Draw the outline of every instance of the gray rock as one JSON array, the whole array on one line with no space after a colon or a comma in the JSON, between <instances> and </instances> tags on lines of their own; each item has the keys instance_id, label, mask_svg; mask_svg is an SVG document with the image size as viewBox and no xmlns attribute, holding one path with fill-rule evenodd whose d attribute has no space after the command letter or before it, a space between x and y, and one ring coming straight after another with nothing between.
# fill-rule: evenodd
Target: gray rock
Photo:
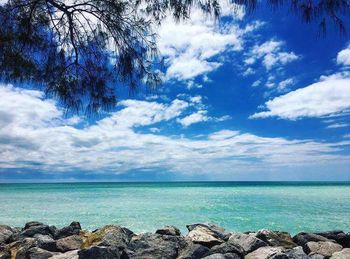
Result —
<instances>
[{"instance_id":1,"label":"gray rock","mask_svg":"<svg viewBox=\"0 0 350 259\"><path fill-rule=\"evenodd\" d=\"M303 247L305 252L309 255L318 254L328 257L332 256L333 253L341 251L343 248L342 246L336 243L327 241L320 241L318 242L310 241Z\"/></svg>"},{"instance_id":2,"label":"gray rock","mask_svg":"<svg viewBox=\"0 0 350 259\"><path fill-rule=\"evenodd\" d=\"M27 258L32 259L45 259L49 258L58 253L51 252L37 247L33 247L29 249L27 253Z\"/></svg>"},{"instance_id":3,"label":"gray rock","mask_svg":"<svg viewBox=\"0 0 350 259\"><path fill-rule=\"evenodd\" d=\"M36 245L35 239L33 238L24 238L20 240L9 244L9 247L13 253L13 256L11 253L12 258L21 259L27 259L28 256L27 255L28 250Z\"/></svg>"},{"instance_id":4,"label":"gray rock","mask_svg":"<svg viewBox=\"0 0 350 259\"><path fill-rule=\"evenodd\" d=\"M181 234L180 230L177 228L173 226L166 226L160 229L156 230L156 234L167 235L180 236Z\"/></svg>"},{"instance_id":5,"label":"gray rock","mask_svg":"<svg viewBox=\"0 0 350 259\"><path fill-rule=\"evenodd\" d=\"M288 256L284 253L285 251L286 250L282 247L261 247L256 250L250 253L245 256L245 259L288 259Z\"/></svg>"},{"instance_id":6,"label":"gray rock","mask_svg":"<svg viewBox=\"0 0 350 259\"><path fill-rule=\"evenodd\" d=\"M80 250L78 253L79 259L119 259L120 257L119 251L118 248L114 247L113 247L93 246L92 247Z\"/></svg>"},{"instance_id":7,"label":"gray rock","mask_svg":"<svg viewBox=\"0 0 350 259\"><path fill-rule=\"evenodd\" d=\"M73 235L64 238L58 239L56 242L57 250L61 252L65 252L73 250L79 249L83 243L83 238L77 235Z\"/></svg>"},{"instance_id":8,"label":"gray rock","mask_svg":"<svg viewBox=\"0 0 350 259\"><path fill-rule=\"evenodd\" d=\"M293 237L293 241L297 244L301 246L303 246L308 242L312 241L316 242L321 241L331 241L325 237L312 233L308 233L302 232L300 233L299 233Z\"/></svg>"},{"instance_id":9,"label":"gray rock","mask_svg":"<svg viewBox=\"0 0 350 259\"><path fill-rule=\"evenodd\" d=\"M350 248L346 248L338 252L333 253L331 257L331 259L349 259L350 257Z\"/></svg>"},{"instance_id":10,"label":"gray rock","mask_svg":"<svg viewBox=\"0 0 350 259\"><path fill-rule=\"evenodd\" d=\"M224 235L223 235L215 230L211 229L213 228L206 225L198 224L194 225L187 226L190 231L189 232L187 236L191 239L192 242L206 246L210 248L210 247L221 244L224 242Z\"/></svg>"},{"instance_id":11,"label":"gray rock","mask_svg":"<svg viewBox=\"0 0 350 259\"><path fill-rule=\"evenodd\" d=\"M79 258L78 251L79 250L74 250L72 251L71 251L64 253L52 256L50 259L77 259Z\"/></svg>"},{"instance_id":12,"label":"gray rock","mask_svg":"<svg viewBox=\"0 0 350 259\"><path fill-rule=\"evenodd\" d=\"M54 236L53 230L50 226L46 225L34 225L24 229L24 230L19 233L19 239L23 238L24 237L33 237L38 234L45 235Z\"/></svg>"},{"instance_id":13,"label":"gray rock","mask_svg":"<svg viewBox=\"0 0 350 259\"><path fill-rule=\"evenodd\" d=\"M243 248L244 252L248 254L249 253L261 247L267 246L266 242L263 241L256 237L255 234L251 233L250 234L238 233L233 233L230 237L228 241L229 244L232 244Z\"/></svg>"},{"instance_id":14,"label":"gray rock","mask_svg":"<svg viewBox=\"0 0 350 259\"><path fill-rule=\"evenodd\" d=\"M214 254L236 254L239 258L243 258L244 253L245 253L242 247L239 246L231 243L222 243L224 244L217 245L212 247L209 252L209 255Z\"/></svg>"},{"instance_id":15,"label":"gray rock","mask_svg":"<svg viewBox=\"0 0 350 259\"><path fill-rule=\"evenodd\" d=\"M326 259L330 257L326 257L322 255L318 254L317 254L310 255L310 258L313 259Z\"/></svg>"},{"instance_id":16,"label":"gray rock","mask_svg":"<svg viewBox=\"0 0 350 259\"><path fill-rule=\"evenodd\" d=\"M36 246L43 249L54 252L57 251L56 242L51 236L45 235L37 234L33 237L35 238Z\"/></svg>"},{"instance_id":17,"label":"gray rock","mask_svg":"<svg viewBox=\"0 0 350 259\"><path fill-rule=\"evenodd\" d=\"M61 228L63 229L56 230L55 237L55 239L58 239L66 237L73 235L79 235L79 234L81 230L81 226L79 222L73 222L68 226Z\"/></svg>"},{"instance_id":18,"label":"gray rock","mask_svg":"<svg viewBox=\"0 0 350 259\"><path fill-rule=\"evenodd\" d=\"M228 253L224 254L216 253L202 258L205 259L241 259L241 257L236 254Z\"/></svg>"},{"instance_id":19,"label":"gray rock","mask_svg":"<svg viewBox=\"0 0 350 259\"><path fill-rule=\"evenodd\" d=\"M179 242L180 246L177 259L194 259L201 258L208 254L210 250L206 247L202 245L193 243L190 239L186 238L185 239Z\"/></svg>"},{"instance_id":20,"label":"gray rock","mask_svg":"<svg viewBox=\"0 0 350 259\"><path fill-rule=\"evenodd\" d=\"M339 230L336 230L334 231L318 232L314 234L316 234L322 236L328 239L335 240L336 242L344 247L350 248L350 236L349 234L345 234L343 231Z\"/></svg>"},{"instance_id":21,"label":"gray rock","mask_svg":"<svg viewBox=\"0 0 350 259\"><path fill-rule=\"evenodd\" d=\"M8 242L10 238L14 231L13 230L11 227L4 225L0 225L0 245L3 244L7 243L7 240Z\"/></svg>"},{"instance_id":22,"label":"gray rock","mask_svg":"<svg viewBox=\"0 0 350 259\"><path fill-rule=\"evenodd\" d=\"M210 232L214 233L216 237L225 241L227 241L230 235L230 233L226 232L224 228L219 227L213 224L199 223L195 224L188 225L186 226L189 231L191 231L198 227L199 226L203 228L210 230Z\"/></svg>"},{"instance_id":23,"label":"gray rock","mask_svg":"<svg viewBox=\"0 0 350 259\"><path fill-rule=\"evenodd\" d=\"M147 234L141 234L132 238L128 246L127 255L132 258L153 259L162 259L160 258L168 259L172 259L177 257L179 246L179 238L175 236L164 235L145 233Z\"/></svg>"},{"instance_id":24,"label":"gray rock","mask_svg":"<svg viewBox=\"0 0 350 259\"><path fill-rule=\"evenodd\" d=\"M297 246L298 245L294 243L292 238L289 233L285 232L265 230L261 230L256 233L256 237L262 240L271 246L282 246L286 248L292 248Z\"/></svg>"},{"instance_id":25,"label":"gray rock","mask_svg":"<svg viewBox=\"0 0 350 259\"><path fill-rule=\"evenodd\" d=\"M294 248L287 251L284 253L289 257L287 258L294 259L309 259L311 258L307 255L306 255L301 246L296 246L298 247L294 247Z\"/></svg>"},{"instance_id":26,"label":"gray rock","mask_svg":"<svg viewBox=\"0 0 350 259\"><path fill-rule=\"evenodd\" d=\"M30 229L28 228L35 227L44 225L43 223L36 221L30 221L32 222L27 222L24 227L23 230Z\"/></svg>"},{"instance_id":27,"label":"gray rock","mask_svg":"<svg viewBox=\"0 0 350 259\"><path fill-rule=\"evenodd\" d=\"M0 244L0 259L9 259L11 258L11 254L9 248L6 246L1 246Z\"/></svg>"}]
</instances>

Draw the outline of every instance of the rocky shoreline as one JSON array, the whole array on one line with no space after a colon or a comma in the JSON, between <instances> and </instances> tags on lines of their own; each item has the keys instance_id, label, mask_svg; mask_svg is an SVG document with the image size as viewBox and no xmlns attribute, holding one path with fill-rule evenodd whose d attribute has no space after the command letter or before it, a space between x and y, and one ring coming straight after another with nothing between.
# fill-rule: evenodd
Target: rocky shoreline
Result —
<instances>
[{"instance_id":1,"label":"rocky shoreline","mask_svg":"<svg viewBox=\"0 0 350 259\"><path fill-rule=\"evenodd\" d=\"M299 233L293 237L287 232L264 230L242 233L225 231L224 229L212 224L193 224L187 226L188 232L184 237L176 227L169 226L159 229L154 233L135 234L129 229L115 225L108 225L91 232L82 229L79 222L73 222L68 226L61 229L38 222L27 222L23 228L12 227L0 224L0 259L44 259L48 258L57 259L106 259L119 258L156 259L160 258L179 259L204 258L209 259L277 259L300 258L324 259L328 258L335 259L350 259L350 234L342 231L331 231L315 233Z\"/></svg>"}]
</instances>

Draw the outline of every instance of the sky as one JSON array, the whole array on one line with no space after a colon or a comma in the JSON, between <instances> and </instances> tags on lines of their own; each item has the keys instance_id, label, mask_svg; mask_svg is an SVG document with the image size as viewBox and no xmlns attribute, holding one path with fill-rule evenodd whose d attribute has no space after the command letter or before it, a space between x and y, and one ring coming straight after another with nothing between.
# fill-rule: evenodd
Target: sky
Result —
<instances>
[{"instance_id":1,"label":"sky","mask_svg":"<svg viewBox=\"0 0 350 259\"><path fill-rule=\"evenodd\" d=\"M270 181L350 181L350 38L330 26L326 36L319 36L316 24L305 24L296 16L283 9L276 11L262 8L249 15L243 10L235 13L229 5L223 4L221 21L216 21L194 9L190 20L178 23L169 18L157 29L159 50L165 61L164 84L154 90L141 89L132 95L125 89L117 89L119 99L116 108L89 118L81 114L67 114L57 100L46 97L42 90L32 85L28 86L0 83L0 182L103 181L170 181L193 180Z\"/></svg>"}]
</instances>

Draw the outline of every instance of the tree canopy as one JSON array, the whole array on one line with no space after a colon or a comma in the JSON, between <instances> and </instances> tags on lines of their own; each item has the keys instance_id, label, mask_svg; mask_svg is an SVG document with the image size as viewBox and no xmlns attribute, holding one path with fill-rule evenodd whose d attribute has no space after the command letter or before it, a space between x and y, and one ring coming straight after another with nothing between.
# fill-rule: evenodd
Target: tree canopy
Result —
<instances>
[{"instance_id":1,"label":"tree canopy","mask_svg":"<svg viewBox=\"0 0 350 259\"><path fill-rule=\"evenodd\" d=\"M125 85L134 90L140 85L154 87L162 83L160 69L162 65L157 48L156 35L153 24L161 24L165 17L171 15L177 20L189 19L191 15L191 9L200 8L203 12L216 18L220 18L220 1L216 0L135 0L131 1L121 0L10 0L0 6L0 68L2 80L9 81L28 81L43 85L48 93L58 97L64 106L71 109L95 112L102 108L113 107L116 102L116 89L118 85ZM251 0L229 0L234 7L243 7L251 13L261 4L267 4L273 7L288 5L292 11L307 23L316 21L319 25L321 30L325 32L329 23L335 23L341 32L345 33L346 28L343 19L350 11L350 1L346 0L269 0L265 1Z\"/></svg>"}]
</instances>

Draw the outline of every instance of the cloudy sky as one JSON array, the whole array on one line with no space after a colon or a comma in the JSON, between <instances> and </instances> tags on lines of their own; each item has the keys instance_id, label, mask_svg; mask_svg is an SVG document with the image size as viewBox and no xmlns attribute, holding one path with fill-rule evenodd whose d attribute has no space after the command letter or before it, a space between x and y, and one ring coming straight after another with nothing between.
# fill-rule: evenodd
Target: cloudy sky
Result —
<instances>
[{"instance_id":1,"label":"cloudy sky","mask_svg":"<svg viewBox=\"0 0 350 259\"><path fill-rule=\"evenodd\" d=\"M115 109L107 114L87 118L82 115L67 115L54 99L48 99L38 88L25 89L16 85L0 84L0 181L63 181L206 180L350 180L350 36L342 36L331 26L326 37L319 37L316 24L306 25L301 23L300 19L282 10L276 13L262 9L251 15L247 15L243 12L235 13L226 4L223 9L223 18L217 23L195 10L190 21L175 24L170 18L157 30L159 35L159 48L166 61L165 84L153 92L141 90L131 96L123 89L119 89L119 101Z\"/></svg>"}]
</instances>

